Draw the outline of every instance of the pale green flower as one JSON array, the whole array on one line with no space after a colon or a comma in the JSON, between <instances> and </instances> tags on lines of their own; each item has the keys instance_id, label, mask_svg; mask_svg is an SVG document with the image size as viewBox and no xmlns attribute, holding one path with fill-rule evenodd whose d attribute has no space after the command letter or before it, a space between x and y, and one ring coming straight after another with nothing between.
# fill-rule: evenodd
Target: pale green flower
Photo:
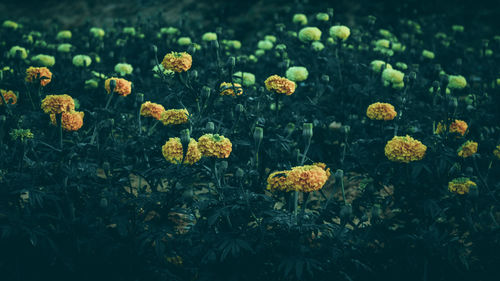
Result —
<instances>
[{"instance_id":1,"label":"pale green flower","mask_svg":"<svg viewBox=\"0 0 500 281\"><path fill-rule=\"evenodd\" d=\"M314 41L316 42L312 42L311 47L312 45L313 50L318 52L319 51L323 50L325 46L324 45L324 44L318 41Z\"/></svg>"},{"instance_id":2,"label":"pale green flower","mask_svg":"<svg viewBox=\"0 0 500 281\"><path fill-rule=\"evenodd\" d=\"M55 63L55 59L54 57L49 55L39 54L39 55L32 57L31 60L36 64L40 66L48 67L52 67Z\"/></svg>"},{"instance_id":3,"label":"pale green flower","mask_svg":"<svg viewBox=\"0 0 500 281\"><path fill-rule=\"evenodd\" d=\"M130 36L135 36L136 34L136 32L135 27L124 27L122 31L125 34L132 35Z\"/></svg>"},{"instance_id":4,"label":"pale green flower","mask_svg":"<svg viewBox=\"0 0 500 281\"><path fill-rule=\"evenodd\" d=\"M271 50L273 47L273 43L271 41L265 40L260 40L258 43L258 48L264 50Z\"/></svg>"},{"instance_id":5,"label":"pale green flower","mask_svg":"<svg viewBox=\"0 0 500 281\"><path fill-rule=\"evenodd\" d=\"M57 33L59 34L56 35L56 39L59 40L65 40L70 39L72 38L72 34L71 31L68 30L64 30Z\"/></svg>"},{"instance_id":6,"label":"pale green flower","mask_svg":"<svg viewBox=\"0 0 500 281\"><path fill-rule=\"evenodd\" d=\"M191 44L192 43L191 38L187 37L179 37L177 41L178 44L182 46L186 46Z\"/></svg>"},{"instance_id":7,"label":"pale green flower","mask_svg":"<svg viewBox=\"0 0 500 281\"><path fill-rule=\"evenodd\" d=\"M15 58L19 56L22 59L26 59L28 55L28 51L23 47L17 46L12 46L8 53L8 57L13 58Z\"/></svg>"},{"instance_id":8,"label":"pale green flower","mask_svg":"<svg viewBox=\"0 0 500 281\"><path fill-rule=\"evenodd\" d=\"M178 33L180 33L179 29L174 27L163 27L165 28L161 28L160 31L163 34L174 35Z\"/></svg>"},{"instance_id":9,"label":"pale green flower","mask_svg":"<svg viewBox=\"0 0 500 281\"><path fill-rule=\"evenodd\" d=\"M305 14L295 14L293 17L292 21L295 23L297 23L301 25L306 25L308 22L307 18Z\"/></svg>"},{"instance_id":10,"label":"pale green flower","mask_svg":"<svg viewBox=\"0 0 500 281\"><path fill-rule=\"evenodd\" d=\"M104 37L105 33L105 31L101 28L96 27L92 27L91 29L90 27L90 32L93 36L97 38L101 38Z\"/></svg>"},{"instance_id":11,"label":"pale green flower","mask_svg":"<svg viewBox=\"0 0 500 281\"><path fill-rule=\"evenodd\" d=\"M66 52L66 53L71 51L72 45L68 43L62 43L64 44L59 44L57 49L59 53L60 52Z\"/></svg>"},{"instance_id":12,"label":"pale green flower","mask_svg":"<svg viewBox=\"0 0 500 281\"><path fill-rule=\"evenodd\" d=\"M308 73L309 75L307 68L300 66L292 66L294 67L289 67L287 71L286 72L286 78L295 82L300 82L306 80L308 77Z\"/></svg>"},{"instance_id":13,"label":"pale green flower","mask_svg":"<svg viewBox=\"0 0 500 281\"><path fill-rule=\"evenodd\" d=\"M435 58L435 54L432 52L428 50L423 50L422 52L422 56L429 59L433 59Z\"/></svg>"},{"instance_id":14,"label":"pale green flower","mask_svg":"<svg viewBox=\"0 0 500 281\"><path fill-rule=\"evenodd\" d=\"M316 19L319 21L328 21L329 19L329 15L326 13L320 13L316 14Z\"/></svg>"},{"instance_id":15,"label":"pale green flower","mask_svg":"<svg viewBox=\"0 0 500 281\"><path fill-rule=\"evenodd\" d=\"M251 86L255 84L255 75L251 73L245 72L241 72L241 71L233 74L233 79L234 83L238 83L246 87Z\"/></svg>"},{"instance_id":16,"label":"pale green flower","mask_svg":"<svg viewBox=\"0 0 500 281\"><path fill-rule=\"evenodd\" d=\"M460 75L449 75L448 87L451 89L462 89L466 87L467 83L466 79L462 76Z\"/></svg>"},{"instance_id":17,"label":"pale green flower","mask_svg":"<svg viewBox=\"0 0 500 281\"><path fill-rule=\"evenodd\" d=\"M3 27L13 29L15 30L16 29L19 27L19 24L13 21L9 20L5 20L2 25Z\"/></svg>"},{"instance_id":18,"label":"pale green flower","mask_svg":"<svg viewBox=\"0 0 500 281\"><path fill-rule=\"evenodd\" d=\"M350 29L347 27L342 25L338 25L336 26L332 26L329 31L330 35L330 36L338 38L342 40L346 40L350 35Z\"/></svg>"},{"instance_id":19,"label":"pale green flower","mask_svg":"<svg viewBox=\"0 0 500 281\"><path fill-rule=\"evenodd\" d=\"M321 30L316 27L305 27L300 30L298 35L299 39L303 42L309 42L316 41L320 40L322 34Z\"/></svg>"},{"instance_id":20,"label":"pale green flower","mask_svg":"<svg viewBox=\"0 0 500 281\"><path fill-rule=\"evenodd\" d=\"M207 32L202 35L202 40L205 41L216 41L217 39L217 34L212 32Z\"/></svg>"},{"instance_id":21,"label":"pale green flower","mask_svg":"<svg viewBox=\"0 0 500 281\"><path fill-rule=\"evenodd\" d=\"M382 65L383 67L385 64L385 68L392 69L392 66L381 60L375 60L370 63L371 69L375 72L379 73L382 69Z\"/></svg>"},{"instance_id":22,"label":"pale green flower","mask_svg":"<svg viewBox=\"0 0 500 281\"><path fill-rule=\"evenodd\" d=\"M123 76L127 75L132 74L133 70L133 69L132 65L125 63L118 63L117 65L116 63L114 70L116 71L114 72L120 73L121 76Z\"/></svg>"},{"instance_id":23,"label":"pale green flower","mask_svg":"<svg viewBox=\"0 0 500 281\"><path fill-rule=\"evenodd\" d=\"M92 59L89 56L85 55L75 55L73 58L72 62L75 66L80 67L87 67L92 63Z\"/></svg>"}]
</instances>

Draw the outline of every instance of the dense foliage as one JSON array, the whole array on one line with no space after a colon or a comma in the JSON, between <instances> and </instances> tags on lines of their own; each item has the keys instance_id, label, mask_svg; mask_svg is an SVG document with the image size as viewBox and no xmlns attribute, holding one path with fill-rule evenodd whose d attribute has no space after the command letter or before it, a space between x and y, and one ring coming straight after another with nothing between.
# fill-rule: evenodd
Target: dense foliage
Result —
<instances>
[{"instance_id":1,"label":"dense foliage","mask_svg":"<svg viewBox=\"0 0 500 281\"><path fill-rule=\"evenodd\" d=\"M186 19L168 28L159 20L151 19L132 27L121 21L103 29L87 25L68 31L39 28L36 23L5 21L1 27L0 118L0 279L4 280L382 280L494 280L498 273L500 242L500 175L500 110L500 36L490 36L436 19L401 19L397 26L382 26L374 16L362 18L356 26L348 26L344 17L330 10L309 14L276 14L275 20L244 42L237 41L230 26L203 27Z\"/></svg>"}]
</instances>

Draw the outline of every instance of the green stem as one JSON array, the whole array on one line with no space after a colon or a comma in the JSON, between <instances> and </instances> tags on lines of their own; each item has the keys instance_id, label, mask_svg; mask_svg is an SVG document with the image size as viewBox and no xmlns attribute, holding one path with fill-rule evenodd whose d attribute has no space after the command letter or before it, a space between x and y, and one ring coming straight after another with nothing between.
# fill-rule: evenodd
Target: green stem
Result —
<instances>
[{"instance_id":1,"label":"green stem","mask_svg":"<svg viewBox=\"0 0 500 281\"><path fill-rule=\"evenodd\" d=\"M58 129L59 141L59 149L63 150L63 139L62 122L62 113L58 113L60 114L56 114L56 120Z\"/></svg>"},{"instance_id":2,"label":"green stem","mask_svg":"<svg viewBox=\"0 0 500 281\"><path fill-rule=\"evenodd\" d=\"M104 109L108 109L109 106L113 97L113 93L110 93Z\"/></svg>"},{"instance_id":3,"label":"green stem","mask_svg":"<svg viewBox=\"0 0 500 281\"><path fill-rule=\"evenodd\" d=\"M4 95L0 93L0 96L4 105L5 105L7 112L10 115L12 115L12 113L8 103L6 101Z\"/></svg>"}]
</instances>

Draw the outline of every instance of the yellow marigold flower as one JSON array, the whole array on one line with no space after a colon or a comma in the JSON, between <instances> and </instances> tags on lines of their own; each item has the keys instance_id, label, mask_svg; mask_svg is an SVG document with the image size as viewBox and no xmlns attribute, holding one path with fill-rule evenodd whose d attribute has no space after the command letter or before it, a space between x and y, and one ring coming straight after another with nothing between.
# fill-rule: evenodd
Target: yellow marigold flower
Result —
<instances>
[{"instance_id":1,"label":"yellow marigold flower","mask_svg":"<svg viewBox=\"0 0 500 281\"><path fill-rule=\"evenodd\" d=\"M217 34L212 32L207 32L202 35L202 40L205 41L216 41L217 39Z\"/></svg>"},{"instance_id":2,"label":"yellow marigold flower","mask_svg":"<svg viewBox=\"0 0 500 281\"><path fill-rule=\"evenodd\" d=\"M177 41L177 44L182 46L186 46L191 44L192 42L190 37L179 37Z\"/></svg>"},{"instance_id":3,"label":"yellow marigold flower","mask_svg":"<svg viewBox=\"0 0 500 281\"><path fill-rule=\"evenodd\" d=\"M0 88L0 92L3 96L6 102L6 103L15 104L17 103L17 96L14 92L10 90L8 91L1 89ZM3 105L3 101L4 100L0 99L0 105Z\"/></svg>"},{"instance_id":4,"label":"yellow marigold flower","mask_svg":"<svg viewBox=\"0 0 500 281\"><path fill-rule=\"evenodd\" d=\"M211 157L224 158L228 158L232 150L232 145L231 141L223 136L216 134L205 134L198 139L198 146L201 152L204 156Z\"/></svg>"},{"instance_id":5,"label":"yellow marigold flower","mask_svg":"<svg viewBox=\"0 0 500 281\"><path fill-rule=\"evenodd\" d=\"M346 40L350 35L350 29L346 26L340 25L336 25L338 26L332 26L329 31L330 35L330 36L338 38L342 40Z\"/></svg>"},{"instance_id":6,"label":"yellow marigold flower","mask_svg":"<svg viewBox=\"0 0 500 281\"><path fill-rule=\"evenodd\" d=\"M457 151L458 156L463 157L461 158L466 158L473 155L473 154L477 153L478 147L478 143L473 141L468 141L461 145L461 146Z\"/></svg>"},{"instance_id":7,"label":"yellow marigold flower","mask_svg":"<svg viewBox=\"0 0 500 281\"><path fill-rule=\"evenodd\" d=\"M191 55L185 52L177 53L179 52L172 52L170 53L165 55L165 56L161 64L162 64L164 68L175 72L181 72L186 71L190 69L192 64L192 59Z\"/></svg>"},{"instance_id":8,"label":"yellow marigold flower","mask_svg":"<svg viewBox=\"0 0 500 281\"><path fill-rule=\"evenodd\" d=\"M35 82L40 79L40 84L41 86L45 86L49 83L51 82L52 74L48 68L44 67L29 67L26 71L26 76L25 81L31 83Z\"/></svg>"},{"instance_id":9,"label":"yellow marigold flower","mask_svg":"<svg viewBox=\"0 0 500 281\"><path fill-rule=\"evenodd\" d=\"M476 184L468 178L462 177L459 178L456 178L449 182L448 185L448 190L451 192L456 193L462 195L468 193L470 189L470 187L474 186L478 186Z\"/></svg>"},{"instance_id":10,"label":"yellow marigold flower","mask_svg":"<svg viewBox=\"0 0 500 281\"><path fill-rule=\"evenodd\" d=\"M58 33L56 37L56 39L61 40L67 39L71 39L72 35L71 31L67 30L65 30L58 32Z\"/></svg>"},{"instance_id":11,"label":"yellow marigold flower","mask_svg":"<svg viewBox=\"0 0 500 281\"><path fill-rule=\"evenodd\" d=\"M294 93L296 85L293 81L287 79L279 76L277 75L272 75L265 80L265 83L267 90L272 91L283 94L290 95Z\"/></svg>"},{"instance_id":12,"label":"yellow marigold flower","mask_svg":"<svg viewBox=\"0 0 500 281\"><path fill-rule=\"evenodd\" d=\"M450 124L449 128L449 132L452 133L457 133L461 135L462 136L464 136L467 131L468 127L468 125L465 121L459 120L457 119ZM442 122L439 122L436 129L435 133L438 134L439 134L443 133L446 129Z\"/></svg>"},{"instance_id":13,"label":"yellow marigold flower","mask_svg":"<svg viewBox=\"0 0 500 281\"><path fill-rule=\"evenodd\" d=\"M174 138L170 138L162 147L162 153L165 159L169 162L175 164L180 164L182 160L183 156L183 149L182 144L180 138L176 137ZM193 139L191 138L189 143L188 148L183 164L187 164L191 165L199 161L202 155L198 147L198 143Z\"/></svg>"},{"instance_id":14,"label":"yellow marigold flower","mask_svg":"<svg viewBox=\"0 0 500 281\"><path fill-rule=\"evenodd\" d=\"M316 19L320 21L328 21L329 19L329 15L326 13L320 13L316 14Z\"/></svg>"},{"instance_id":15,"label":"yellow marigold flower","mask_svg":"<svg viewBox=\"0 0 500 281\"><path fill-rule=\"evenodd\" d=\"M128 75L133 73L133 69L132 65L125 63L118 63L117 65L116 63L114 70L122 76Z\"/></svg>"},{"instance_id":16,"label":"yellow marigold flower","mask_svg":"<svg viewBox=\"0 0 500 281\"><path fill-rule=\"evenodd\" d=\"M316 163L312 165L306 165L302 166L294 167L288 172L286 177L285 184L290 190L295 190L305 192L309 192L321 189L324 185L328 179L330 175L329 169L325 169L326 165L322 163Z\"/></svg>"},{"instance_id":17,"label":"yellow marigold flower","mask_svg":"<svg viewBox=\"0 0 500 281\"><path fill-rule=\"evenodd\" d=\"M496 156L500 161L500 145L497 145L495 149L493 151L494 156Z\"/></svg>"},{"instance_id":18,"label":"yellow marigold flower","mask_svg":"<svg viewBox=\"0 0 500 281\"><path fill-rule=\"evenodd\" d=\"M267 189L271 191L277 190L282 191L289 191L289 189L286 183L287 176L289 171L277 171L270 174L267 179Z\"/></svg>"},{"instance_id":19,"label":"yellow marigold flower","mask_svg":"<svg viewBox=\"0 0 500 281\"><path fill-rule=\"evenodd\" d=\"M72 112L63 112L61 121L62 123L62 128L66 130L67 131L76 131L80 129L83 125L84 112L70 111ZM55 114L50 114L51 122L53 125L57 125L56 122L56 118Z\"/></svg>"},{"instance_id":20,"label":"yellow marigold flower","mask_svg":"<svg viewBox=\"0 0 500 281\"><path fill-rule=\"evenodd\" d=\"M5 20L2 25L3 27L13 29L15 30L16 29L19 27L19 24L13 21L9 20Z\"/></svg>"},{"instance_id":21,"label":"yellow marigold flower","mask_svg":"<svg viewBox=\"0 0 500 281\"><path fill-rule=\"evenodd\" d=\"M78 67L87 67L92 63L92 59L88 56L79 54L81 55L75 55L72 60L73 65L77 66Z\"/></svg>"},{"instance_id":22,"label":"yellow marigold flower","mask_svg":"<svg viewBox=\"0 0 500 281\"><path fill-rule=\"evenodd\" d=\"M459 75L450 75L448 81L448 88L453 89L463 89L467 84L466 80L463 76Z\"/></svg>"},{"instance_id":23,"label":"yellow marigold flower","mask_svg":"<svg viewBox=\"0 0 500 281\"><path fill-rule=\"evenodd\" d=\"M141 105L140 111L140 115L147 117L152 117L160 121L162 113L166 110L165 109L162 105L156 103L152 103L149 101L147 101Z\"/></svg>"},{"instance_id":24,"label":"yellow marigold flower","mask_svg":"<svg viewBox=\"0 0 500 281\"><path fill-rule=\"evenodd\" d=\"M382 103L378 102L372 104L368 106L366 113L369 118L373 120L392 120L396 117L397 113L394 108L394 106L388 103Z\"/></svg>"},{"instance_id":25,"label":"yellow marigold flower","mask_svg":"<svg viewBox=\"0 0 500 281\"><path fill-rule=\"evenodd\" d=\"M47 95L42 101L41 107L44 112L48 114L60 114L66 112L73 112L75 108L75 104L73 98L70 96L66 94L62 95Z\"/></svg>"},{"instance_id":26,"label":"yellow marigold flower","mask_svg":"<svg viewBox=\"0 0 500 281\"><path fill-rule=\"evenodd\" d=\"M176 125L180 124L187 123L189 118L189 112L185 109L169 109L171 110L166 110L161 113L160 120L164 125Z\"/></svg>"},{"instance_id":27,"label":"yellow marigold flower","mask_svg":"<svg viewBox=\"0 0 500 281\"><path fill-rule=\"evenodd\" d=\"M36 65L38 65L46 67L52 67L55 63L55 57L48 55L40 54L31 58L32 62Z\"/></svg>"},{"instance_id":28,"label":"yellow marigold flower","mask_svg":"<svg viewBox=\"0 0 500 281\"><path fill-rule=\"evenodd\" d=\"M320 40L321 36L322 33L320 29L316 27L305 27L300 30L298 35L299 39L303 42L307 42L316 41Z\"/></svg>"},{"instance_id":29,"label":"yellow marigold flower","mask_svg":"<svg viewBox=\"0 0 500 281\"><path fill-rule=\"evenodd\" d=\"M114 92L121 96L126 96L130 94L131 92L131 87L132 83L129 81L121 78L117 78L113 77L105 80L105 88L109 95L111 93L110 82L111 80L115 80L116 84L115 89L114 87Z\"/></svg>"},{"instance_id":30,"label":"yellow marigold flower","mask_svg":"<svg viewBox=\"0 0 500 281\"><path fill-rule=\"evenodd\" d=\"M388 68L386 68L382 73L382 78L383 80L391 83L392 84L398 84L403 82L404 75L405 74L400 71Z\"/></svg>"},{"instance_id":31,"label":"yellow marigold flower","mask_svg":"<svg viewBox=\"0 0 500 281\"><path fill-rule=\"evenodd\" d=\"M220 84L220 95L229 95L233 96L240 95L243 93L243 90L240 84L236 83L231 84L231 83L224 82ZM236 94L235 92L236 90Z\"/></svg>"},{"instance_id":32,"label":"yellow marigold flower","mask_svg":"<svg viewBox=\"0 0 500 281\"><path fill-rule=\"evenodd\" d=\"M385 154L388 159L395 162L399 162L408 163L411 161L418 161L424 158L427 147L419 141L414 139L407 135L405 136L394 136L392 140L388 141L385 147Z\"/></svg>"}]
</instances>

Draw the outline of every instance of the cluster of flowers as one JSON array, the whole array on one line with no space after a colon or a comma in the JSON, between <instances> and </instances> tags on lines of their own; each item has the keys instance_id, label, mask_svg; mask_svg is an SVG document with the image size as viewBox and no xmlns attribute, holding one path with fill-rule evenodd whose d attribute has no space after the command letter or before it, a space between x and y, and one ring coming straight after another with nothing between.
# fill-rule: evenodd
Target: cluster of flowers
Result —
<instances>
[{"instance_id":1,"label":"cluster of flowers","mask_svg":"<svg viewBox=\"0 0 500 281\"><path fill-rule=\"evenodd\" d=\"M187 123L189 118L189 112L185 109L172 109L166 110L162 105L148 101L141 105L140 114L146 117L152 117L157 120L161 121L165 125L177 125Z\"/></svg>"},{"instance_id":2,"label":"cluster of flowers","mask_svg":"<svg viewBox=\"0 0 500 281\"><path fill-rule=\"evenodd\" d=\"M451 133L456 133L460 135L460 136L464 136L466 133L468 128L468 124L465 121L461 120L454 120L449 126L448 131ZM445 127L447 126L442 123L444 122L439 122L435 131L436 134L440 134L445 132L447 128Z\"/></svg>"},{"instance_id":3,"label":"cluster of flowers","mask_svg":"<svg viewBox=\"0 0 500 281\"><path fill-rule=\"evenodd\" d=\"M275 190L288 192L291 191L295 191L310 192L318 190L322 188L330 176L330 169L323 163L315 163L312 165L308 165L293 167L291 170L279 171L274 172L269 175L267 181L267 189L271 191Z\"/></svg>"},{"instance_id":4,"label":"cluster of flowers","mask_svg":"<svg viewBox=\"0 0 500 281\"><path fill-rule=\"evenodd\" d=\"M183 154L183 145L181 139L177 137L169 139L162 147L162 154L167 161L174 164L178 164L180 163L192 165L200 160L202 156L209 157L224 158L228 158L232 150L232 144L229 139L217 134L205 134L197 140L190 138L186 155Z\"/></svg>"},{"instance_id":5,"label":"cluster of flowers","mask_svg":"<svg viewBox=\"0 0 500 281\"><path fill-rule=\"evenodd\" d=\"M70 96L65 94L63 95L47 95L42 101L41 107L44 112L51 115L50 116L52 124L56 125L56 114L61 114L61 122L62 128L68 131L76 131L80 129L83 125L83 121L84 113L75 111L75 104L73 98Z\"/></svg>"}]
</instances>

